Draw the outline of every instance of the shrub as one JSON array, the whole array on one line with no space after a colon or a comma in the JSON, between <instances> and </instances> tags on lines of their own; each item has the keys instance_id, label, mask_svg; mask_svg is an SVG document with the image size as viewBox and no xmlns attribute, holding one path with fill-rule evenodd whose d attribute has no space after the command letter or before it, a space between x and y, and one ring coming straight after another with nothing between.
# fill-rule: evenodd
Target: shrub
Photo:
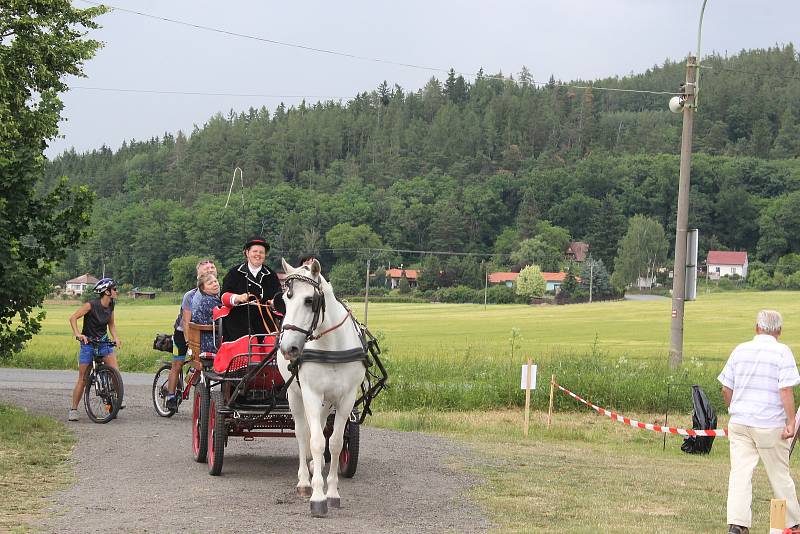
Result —
<instances>
[{"instance_id":1,"label":"shrub","mask_svg":"<svg viewBox=\"0 0 800 534\"><path fill-rule=\"evenodd\" d=\"M488 302L494 304L512 304L518 300L513 287L508 287L504 285L496 285L488 288L486 297Z\"/></svg>"},{"instance_id":2,"label":"shrub","mask_svg":"<svg viewBox=\"0 0 800 534\"><path fill-rule=\"evenodd\" d=\"M454 286L456 287L442 288L436 291L437 300L441 302L452 303L483 303L483 291L463 286Z\"/></svg>"}]
</instances>

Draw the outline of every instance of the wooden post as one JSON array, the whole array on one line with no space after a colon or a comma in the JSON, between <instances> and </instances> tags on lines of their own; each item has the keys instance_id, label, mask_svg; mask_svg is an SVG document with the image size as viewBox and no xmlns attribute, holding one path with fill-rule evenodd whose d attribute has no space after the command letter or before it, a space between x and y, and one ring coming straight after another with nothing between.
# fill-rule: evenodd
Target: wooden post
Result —
<instances>
[{"instance_id":1,"label":"wooden post","mask_svg":"<svg viewBox=\"0 0 800 534\"><path fill-rule=\"evenodd\" d=\"M527 362L525 386L525 409L524 432L525 437L528 437L529 433L530 400L531 394L532 370L532 359L528 358Z\"/></svg>"},{"instance_id":2,"label":"wooden post","mask_svg":"<svg viewBox=\"0 0 800 534\"><path fill-rule=\"evenodd\" d=\"M786 527L786 499L771 499L770 506L770 534L775 533L781 533Z\"/></svg>"},{"instance_id":3,"label":"wooden post","mask_svg":"<svg viewBox=\"0 0 800 534\"><path fill-rule=\"evenodd\" d=\"M549 400L549 404L547 422L547 429L549 430L551 427L552 416L554 395L555 375L556 374L552 374L551 378L550 387Z\"/></svg>"}]
</instances>

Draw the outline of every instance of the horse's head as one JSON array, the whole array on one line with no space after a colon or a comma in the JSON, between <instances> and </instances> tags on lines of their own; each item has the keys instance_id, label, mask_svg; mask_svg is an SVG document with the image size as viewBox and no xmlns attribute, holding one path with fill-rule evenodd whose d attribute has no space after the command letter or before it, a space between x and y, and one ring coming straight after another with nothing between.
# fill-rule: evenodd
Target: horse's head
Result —
<instances>
[{"instance_id":1,"label":"horse's head","mask_svg":"<svg viewBox=\"0 0 800 534\"><path fill-rule=\"evenodd\" d=\"M314 331L324 320L325 302L323 291L327 283L322 276L320 263L315 259L309 264L294 268L282 259L283 268L286 275L283 297L286 307L280 340L280 348L287 359L293 360L300 356L305 344L312 335Z\"/></svg>"}]
</instances>

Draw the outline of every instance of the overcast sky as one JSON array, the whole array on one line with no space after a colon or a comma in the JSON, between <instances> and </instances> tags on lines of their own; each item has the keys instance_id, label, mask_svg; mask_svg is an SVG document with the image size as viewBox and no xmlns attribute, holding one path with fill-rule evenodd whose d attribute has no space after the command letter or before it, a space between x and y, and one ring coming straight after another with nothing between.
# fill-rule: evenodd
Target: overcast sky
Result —
<instances>
[{"instance_id":1,"label":"overcast sky","mask_svg":"<svg viewBox=\"0 0 800 534\"><path fill-rule=\"evenodd\" d=\"M65 121L60 126L65 138L54 141L46 153L51 157L71 147L82 153L104 145L117 149L125 138L141 140L180 130L189 133L215 113L265 106L271 111L282 101L288 105L328 98L347 100L358 92L374 89L383 79L409 90L419 90L433 74L442 80L446 73L388 63L401 63L473 73L481 67L488 73L515 73L525 64L537 81L546 81L552 73L560 80L589 79L640 72L667 59L680 59L695 50L701 0L495 0L410 0L388 2L227 0L113 0L110 5L151 15L265 39L379 59L387 63L350 58L223 34L116 10L97 19L103 28L89 34L106 44L85 67L87 78L69 80L73 89L63 96ZM800 41L800 0L708 0L703 27L702 53L733 54L742 50ZM118 90L144 90L277 96L203 96L92 90L88 87ZM84 0L72 0L78 8L90 7ZM672 90L676 87L656 87L652 90Z\"/></svg>"}]
</instances>

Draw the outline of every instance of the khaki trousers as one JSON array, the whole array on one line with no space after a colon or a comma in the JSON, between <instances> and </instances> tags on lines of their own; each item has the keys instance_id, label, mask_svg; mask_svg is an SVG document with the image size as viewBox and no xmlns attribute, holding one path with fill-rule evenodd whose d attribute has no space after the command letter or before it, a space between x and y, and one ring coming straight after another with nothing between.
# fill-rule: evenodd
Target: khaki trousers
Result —
<instances>
[{"instance_id":1,"label":"khaki trousers","mask_svg":"<svg viewBox=\"0 0 800 534\"><path fill-rule=\"evenodd\" d=\"M727 503L727 523L751 528L752 520L751 504L752 500L752 475L759 459L763 462L775 498L787 500L787 526L800 525L800 512L794 483L789 472L789 450L791 439L781 439L782 428L763 429L736 424L729 424L730 457L731 465Z\"/></svg>"}]
</instances>

